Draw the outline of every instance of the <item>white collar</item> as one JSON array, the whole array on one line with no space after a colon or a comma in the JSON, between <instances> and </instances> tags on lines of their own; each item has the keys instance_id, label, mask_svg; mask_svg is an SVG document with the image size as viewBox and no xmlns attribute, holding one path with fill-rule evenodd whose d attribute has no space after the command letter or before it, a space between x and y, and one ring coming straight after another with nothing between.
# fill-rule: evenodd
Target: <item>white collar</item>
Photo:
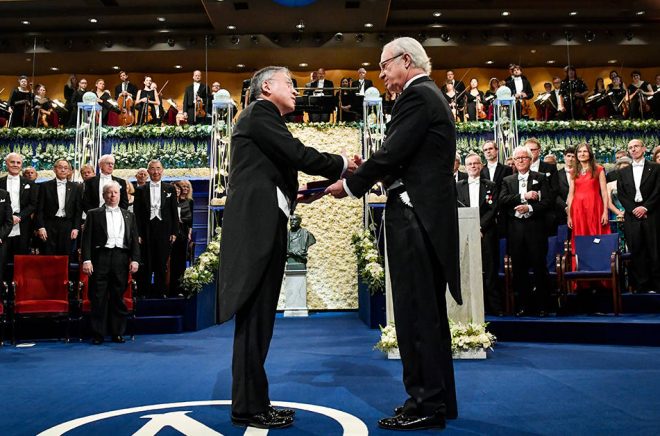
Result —
<instances>
[{"instance_id":1,"label":"white collar","mask_svg":"<svg viewBox=\"0 0 660 436\"><path fill-rule=\"evenodd\" d=\"M412 82L421 77L427 77L429 76L425 73L421 73L419 74L414 76L406 82L403 88L404 91Z\"/></svg>"}]
</instances>

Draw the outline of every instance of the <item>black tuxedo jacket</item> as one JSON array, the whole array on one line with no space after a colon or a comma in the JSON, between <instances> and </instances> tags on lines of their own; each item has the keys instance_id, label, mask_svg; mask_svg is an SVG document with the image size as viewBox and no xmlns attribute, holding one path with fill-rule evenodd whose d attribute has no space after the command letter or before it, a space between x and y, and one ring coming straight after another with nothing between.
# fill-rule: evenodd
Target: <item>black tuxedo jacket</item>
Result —
<instances>
[{"instance_id":1,"label":"black tuxedo jacket","mask_svg":"<svg viewBox=\"0 0 660 436\"><path fill-rule=\"evenodd\" d=\"M188 122L192 123L195 118L195 109L196 97L194 94L194 83L185 88L183 106L183 111L188 114ZM210 91L207 85L203 83L200 83L198 95L202 100L205 104L207 104ZM211 113L211 109L207 105L204 110L209 114ZM197 120L198 124L201 120Z\"/></svg>"},{"instance_id":2,"label":"black tuxedo jacket","mask_svg":"<svg viewBox=\"0 0 660 436\"><path fill-rule=\"evenodd\" d=\"M346 184L353 195L360 197L367 193L377 181L402 179L416 214L419 218L432 244L445 275L453 298L461 304L458 246L458 220L455 183L453 169L456 153L456 137L454 121L449 107L440 90L429 77L425 76L414 80L397 98L392 111L392 118L387 128L387 137L382 147L358 168L354 175L346 178Z\"/></svg>"},{"instance_id":3,"label":"black tuxedo jacket","mask_svg":"<svg viewBox=\"0 0 660 436\"><path fill-rule=\"evenodd\" d=\"M521 75L523 86L523 91L527 95L524 100L528 100L532 98L534 94L532 88L531 84L525 75ZM514 80L512 76L509 76L506 80L506 85L511 91L514 96L517 92Z\"/></svg>"},{"instance_id":4,"label":"black tuxedo jacket","mask_svg":"<svg viewBox=\"0 0 660 436\"><path fill-rule=\"evenodd\" d=\"M499 198L499 207L507 216L508 238L520 239L523 238L528 241L536 241L530 249L547 246L547 234L546 215L554 205L554 200L550 197L547 179L544 175L530 170L527 182L527 191L538 191L540 194L540 201L531 200L527 203L532 206L533 212L529 218L516 218L514 208L519 205L523 204L520 197L518 174L514 174L504 178L501 188ZM521 234L519 224L524 225L524 234ZM545 256L545 250L542 255Z\"/></svg>"},{"instance_id":5,"label":"black tuxedo jacket","mask_svg":"<svg viewBox=\"0 0 660 436\"><path fill-rule=\"evenodd\" d=\"M318 152L313 148L305 146L289 132L276 106L268 100L257 100L249 105L239 116L232 137L231 169L228 180L228 194L223 219L223 231L219 280L220 323L227 321L243 306L258 286L272 258L273 250L286 250L274 241L283 212L278 206L277 187L294 207L298 189L298 170L313 175L320 175L332 180L338 180L344 168L344 161L341 156Z\"/></svg>"},{"instance_id":6,"label":"black tuxedo jacket","mask_svg":"<svg viewBox=\"0 0 660 436\"><path fill-rule=\"evenodd\" d=\"M38 190L33 182L21 176L20 177L20 194L19 192L20 211L17 216L21 219L20 226L21 235L27 235L31 230L32 215L36 212L38 204ZM7 176L0 178L0 189L5 190L7 189Z\"/></svg>"},{"instance_id":7,"label":"black tuxedo jacket","mask_svg":"<svg viewBox=\"0 0 660 436\"><path fill-rule=\"evenodd\" d=\"M495 170L494 177L492 181L496 184L497 188L499 189L504 178L508 176L513 174L513 171L511 167L502 164L498 162ZM482 169L480 174L482 179L490 180L490 173L486 164Z\"/></svg>"},{"instance_id":8,"label":"black tuxedo jacket","mask_svg":"<svg viewBox=\"0 0 660 436\"><path fill-rule=\"evenodd\" d=\"M134 102L136 100L137 96L138 89L137 86L130 82L129 81L127 87L127 91L132 97ZM115 100L118 99L122 91L122 83L120 82L115 88Z\"/></svg>"},{"instance_id":9,"label":"black tuxedo jacket","mask_svg":"<svg viewBox=\"0 0 660 436\"><path fill-rule=\"evenodd\" d=\"M484 235L491 230L495 230L495 220L497 209L497 185L493 182L487 179L481 178L479 185L479 199L480 225L481 231ZM468 180L466 179L458 182L456 186L457 190L457 196L459 207L471 207L470 200Z\"/></svg>"},{"instance_id":10,"label":"black tuxedo jacket","mask_svg":"<svg viewBox=\"0 0 660 436\"><path fill-rule=\"evenodd\" d=\"M89 211L87 210L98 208L102 199L99 194L99 185L100 177L98 175L84 182L83 201L83 211ZM113 176L112 175L112 180L120 184L120 196L119 207L123 209L128 209L128 195L126 187L126 180Z\"/></svg>"},{"instance_id":11,"label":"black tuxedo jacket","mask_svg":"<svg viewBox=\"0 0 660 436\"><path fill-rule=\"evenodd\" d=\"M617 194L619 199L625 210L626 218L634 218L632 212L637 206L642 206L647 209L650 216L656 215L660 204L660 166L647 160L645 161L640 184L640 190L643 201L640 203L635 202L635 188L632 165L626 167L618 170L617 187Z\"/></svg>"},{"instance_id":12,"label":"black tuxedo jacket","mask_svg":"<svg viewBox=\"0 0 660 436\"><path fill-rule=\"evenodd\" d=\"M566 172L564 169L557 171L558 188L556 200L556 204L559 211L564 212L567 205L567 197L569 192L570 186L568 180L566 176Z\"/></svg>"},{"instance_id":13,"label":"black tuxedo jacket","mask_svg":"<svg viewBox=\"0 0 660 436\"><path fill-rule=\"evenodd\" d=\"M161 181L161 218L164 225L164 231L162 235L151 235L149 223L151 214L151 206L150 181L135 190L134 211L136 217L139 235L144 241L148 241L152 237L160 237L169 239L170 235L177 235L178 231L178 217L176 193L174 186L168 183Z\"/></svg>"},{"instance_id":14,"label":"black tuxedo jacket","mask_svg":"<svg viewBox=\"0 0 660 436\"><path fill-rule=\"evenodd\" d=\"M324 79L323 90L324 88L323 94L329 96L335 95L334 94L334 90L333 92L334 85L332 81L327 79ZM318 81L319 80L309 83L309 90L305 91L307 95L313 95L314 91L318 88Z\"/></svg>"},{"instance_id":15,"label":"black tuxedo jacket","mask_svg":"<svg viewBox=\"0 0 660 436\"><path fill-rule=\"evenodd\" d=\"M355 79L352 83L352 85L355 89L355 93L359 93L361 88L359 81L359 79ZM364 93L369 88L374 86L372 81L368 79L364 79Z\"/></svg>"},{"instance_id":16,"label":"black tuxedo jacket","mask_svg":"<svg viewBox=\"0 0 660 436\"><path fill-rule=\"evenodd\" d=\"M45 222L56 218L56 214L59 208L56 179L55 178L41 184L39 188L39 199L35 224L37 229L45 227ZM81 225L82 209L81 205L82 197L82 188L80 184L69 181L66 182L65 209L66 218L72 222L72 229L80 229Z\"/></svg>"},{"instance_id":17,"label":"black tuxedo jacket","mask_svg":"<svg viewBox=\"0 0 660 436\"><path fill-rule=\"evenodd\" d=\"M453 175L455 181L458 182L462 180L467 180L468 178L468 176L466 172L463 172L459 170L458 172L457 170L457 176L458 180L456 180L456 175Z\"/></svg>"},{"instance_id":18,"label":"black tuxedo jacket","mask_svg":"<svg viewBox=\"0 0 660 436\"><path fill-rule=\"evenodd\" d=\"M3 189L0 189L0 239L4 243L7 237L11 231L13 226L13 216L12 212L11 201L9 193ZM4 264L0 266L0 267L4 269Z\"/></svg>"},{"instance_id":19,"label":"black tuxedo jacket","mask_svg":"<svg viewBox=\"0 0 660 436\"><path fill-rule=\"evenodd\" d=\"M103 206L92 209L87 212L87 217L82 238L82 261L92 261L92 265L97 264L99 249L105 247L108 236L107 229L106 208ZM138 240L138 234L135 216L130 212L124 209L120 209L124 220L124 234L123 245L125 249L129 250L131 261L140 262L140 250Z\"/></svg>"}]
</instances>

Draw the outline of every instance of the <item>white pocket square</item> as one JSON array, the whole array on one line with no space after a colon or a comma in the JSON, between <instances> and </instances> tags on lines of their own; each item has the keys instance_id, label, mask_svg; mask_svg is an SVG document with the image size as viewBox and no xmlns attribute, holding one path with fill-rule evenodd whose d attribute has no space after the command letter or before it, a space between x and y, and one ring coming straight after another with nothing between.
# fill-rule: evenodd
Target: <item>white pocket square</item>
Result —
<instances>
[{"instance_id":1,"label":"white pocket square","mask_svg":"<svg viewBox=\"0 0 660 436\"><path fill-rule=\"evenodd\" d=\"M6 199L0 199L0 203L5 203L6 201Z\"/></svg>"},{"instance_id":2,"label":"white pocket square","mask_svg":"<svg viewBox=\"0 0 660 436\"><path fill-rule=\"evenodd\" d=\"M538 181L536 180L532 180L532 184L535 185L533 184L538 184Z\"/></svg>"},{"instance_id":3,"label":"white pocket square","mask_svg":"<svg viewBox=\"0 0 660 436\"><path fill-rule=\"evenodd\" d=\"M171 197L172 194L171 193L167 193L166 196L167 198Z\"/></svg>"},{"instance_id":4,"label":"white pocket square","mask_svg":"<svg viewBox=\"0 0 660 436\"><path fill-rule=\"evenodd\" d=\"M24 187L24 189L30 189L30 185L28 184L27 183Z\"/></svg>"}]
</instances>

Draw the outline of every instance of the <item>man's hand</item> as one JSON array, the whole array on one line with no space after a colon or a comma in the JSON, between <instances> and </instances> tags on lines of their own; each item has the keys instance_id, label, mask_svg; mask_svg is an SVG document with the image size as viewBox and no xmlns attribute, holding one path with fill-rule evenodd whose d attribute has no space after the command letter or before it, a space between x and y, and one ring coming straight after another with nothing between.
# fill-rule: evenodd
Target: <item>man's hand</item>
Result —
<instances>
[{"instance_id":1,"label":"man's hand","mask_svg":"<svg viewBox=\"0 0 660 436\"><path fill-rule=\"evenodd\" d=\"M333 197L338 199L343 198L347 196L347 194L344 189L343 182L344 181L340 179L331 185L326 188L325 193L328 194L332 195Z\"/></svg>"},{"instance_id":2,"label":"man's hand","mask_svg":"<svg viewBox=\"0 0 660 436\"><path fill-rule=\"evenodd\" d=\"M539 197L537 191L529 191L525 193L524 198L528 200L532 200L537 201Z\"/></svg>"},{"instance_id":3,"label":"man's hand","mask_svg":"<svg viewBox=\"0 0 660 436\"><path fill-rule=\"evenodd\" d=\"M639 206L634 209L633 210L632 212L635 217L639 219L646 218L647 210L646 208L642 206Z\"/></svg>"},{"instance_id":4,"label":"man's hand","mask_svg":"<svg viewBox=\"0 0 660 436\"><path fill-rule=\"evenodd\" d=\"M46 241L48 237L47 232L45 228L39 228L37 232L38 237L43 241Z\"/></svg>"},{"instance_id":5,"label":"man's hand","mask_svg":"<svg viewBox=\"0 0 660 436\"><path fill-rule=\"evenodd\" d=\"M77 229L73 229L71 232L70 237L71 240L73 240L77 239L78 233L79 231Z\"/></svg>"},{"instance_id":6,"label":"man's hand","mask_svg":"<svg viewBox=\"0 0 660 436\"><path fill-rule=\"evenodd\" d=\"M137 272L139 268L139 263L135 261L132 261L129 265L129 272L132 274L138 273Z\"/></svg>"},{"instance_id":7,"label":"man's hand","mask_svg":"<svg viewBox=\"0 0 660 436\"><path fill-rule=\"evenodd\" d=\"M176 235L170 235L170 236L169 240L172 245L176 240Z\"/></svg>"},{"instance_id":8,"label":"man's hand","mask_svg":"<svg viewBox=\"0 0 660 436\"><path fill-rule=\"evenodd\" d=\"M19 216L13 215L13 225L17 224L21 222L21 218Z\"/></svg>"},{"instance_id":9,"label":"man's hand","mask_svg":"<svg viewBox=\"0 0 660 436\"><path fill-rule=\"evenodd\" d=\"M348 165L346 170L344 174L347 175L352 175L362 163L362 158L358 155L354 155L352 158L348 159Z\"/></svg>"},{"instance_id":10,"label":"man's hand","mask_svg":"<svg viewBox=\"0 0 660 436\"><path fill-rule=\"evenodd\" d=\"M529 206L527 205L519 205L515 207L514 210L523 215L529 212Z\"/></svg>"},{"instance_id":11,"label":"man's hand","mask_svg":"<svg viewBox=\"0 0 660 436\"><path fill-rule=\"evenodd\" d=\"M93 272L93 266L91 262L84 262L82 266L83 273L87 274L87 275L91 276Z\"/></svg>"}]
</instances>

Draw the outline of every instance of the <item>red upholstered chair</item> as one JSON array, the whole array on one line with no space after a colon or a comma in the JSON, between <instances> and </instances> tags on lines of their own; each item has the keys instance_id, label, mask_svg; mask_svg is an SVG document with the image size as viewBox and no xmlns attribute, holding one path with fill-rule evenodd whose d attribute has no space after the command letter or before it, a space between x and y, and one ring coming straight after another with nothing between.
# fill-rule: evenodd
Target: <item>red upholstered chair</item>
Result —
<instances>
[{"instance_id":1,"label":"red upholstered chair","mask_svg":"<svg viewBox=\"0 0 660 436\"><path fill-rule=\"evenodd\" d=\"M67 256L16 255L14 265L14 278L12 284L13 296L12 343L15 343L17 327L17 322L20 318L37 317L53 317L59 320L66 319L66 342L69 338L70 306L70 300L73 295L73 284L68 280L69 266L69 260Z\"/></svg>"},{"instance_id":2,"label":"red upholstered chair","mask_svg":"<svg viewBox=\"0 0 660 436\"><path fill-rule=\"evenodd\" d=\"M78 320L79 324L79 332L78 336L81 341L82 339L81 331L82 321L82 317L89 314L91 311L91 304L89 298L89 276L83 272L82 273L82 267L80 271L78 292L79 314ZM129 313L129 323L128 323L131 333L131 339L133 340L135 336L135 315L137 288L136 282L129 272L128 276L128 280L123 299Z\"/></svg>"}]
</instances>

